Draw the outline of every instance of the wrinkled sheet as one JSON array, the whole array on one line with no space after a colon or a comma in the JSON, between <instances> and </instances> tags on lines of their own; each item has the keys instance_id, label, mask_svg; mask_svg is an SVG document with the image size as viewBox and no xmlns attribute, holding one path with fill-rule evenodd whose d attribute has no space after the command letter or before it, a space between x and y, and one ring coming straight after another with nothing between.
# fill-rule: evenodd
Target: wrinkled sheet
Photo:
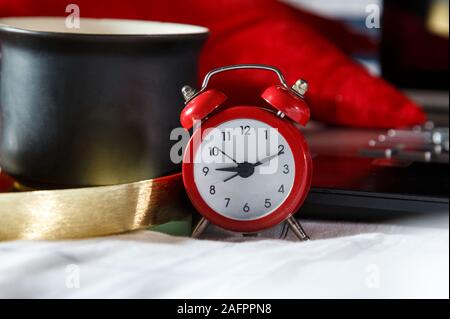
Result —
<instances>
[{"instance_id":1,"label":"wrinkled sheet","mask_svg":"<svg viewBox=\"0 0 450 319\"><path fill-rule=\"evenodd\" d=\"M0 297L7 298L279 298L449 298L449 227L408 230L392 226L340 223L307 222L305 228L315 240L303 242L257 238L243 240L237 237L215 236L218 232L211 231L204 237L216 240L182 238L149 231L143 231L122 235L92 239L49 242L16 241L0 243Z\"/></svg>"}]
</instances>

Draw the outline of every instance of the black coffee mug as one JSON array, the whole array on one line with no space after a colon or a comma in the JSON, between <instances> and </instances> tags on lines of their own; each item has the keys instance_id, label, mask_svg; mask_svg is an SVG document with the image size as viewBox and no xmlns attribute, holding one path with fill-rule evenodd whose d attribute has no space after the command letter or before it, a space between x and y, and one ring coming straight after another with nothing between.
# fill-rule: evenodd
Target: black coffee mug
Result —
<instances>
[{"instance_id":1,"label":"black coffee mug","mask_svg":"<svg viewBox=\"0 0 450 319\"><path fill-rule=\"evenodd\" d=\"M170 160L170 132L179 125L179 114L183 104L180 88L185 84L196 84L199 52L208 34L208 29L201 27L177 24L130 20L97 19L81 19L80 29L67 29L64 18L34 18L0 18L0 167L23 184L35 187L71 187L116 184L141 180L170 174L179 168Z\"/></svg>"}]
</instances>

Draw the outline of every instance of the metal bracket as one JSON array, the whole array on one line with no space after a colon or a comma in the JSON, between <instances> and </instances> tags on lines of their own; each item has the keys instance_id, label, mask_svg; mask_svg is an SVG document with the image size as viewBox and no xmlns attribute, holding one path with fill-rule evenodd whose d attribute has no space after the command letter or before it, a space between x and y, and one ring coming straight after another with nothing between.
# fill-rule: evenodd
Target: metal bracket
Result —
<instances>
[{"instance_id":1,"label":"metal bracket","mask_svg":"<svg viewBox=\"0 0 450 319\"><path fill-rule=\"evenodd\" d=\"M300 240L298 241L306 241L310 239L299 222L292 216L290 216L286 221L290 228L298 239ZM205 218L203 217L198 223L192 233L192 238L200 238L201 235L206 229L209 224L209 221ZM249 234L243 234L245 238L246 237L250 237ZM250 235L254 236L254 233Z\"/></svg>"},{"instance_id":2,"label":"metal bracket","mask_svg":"<svg viewBox=\"0 0 450 319\"><path fill-rule=\"evenodd\" d=\"M208 72L204 78L200 91L194 91L196 90L189 86L184 86L182 89L182 93L186 103L193 99L195 97L203 92L207 89L210 79L214 76L220 73L225 72L236 70L252 69L263 70L274 72L277 76L279 80L281 85L290 90L302 98L308 87L306 80L299 80L290 88L280 70L274 67L266 65L260 64L240 64L238 65L233 65L220 67L212 70Z\"/></svg>"}]
</instances>

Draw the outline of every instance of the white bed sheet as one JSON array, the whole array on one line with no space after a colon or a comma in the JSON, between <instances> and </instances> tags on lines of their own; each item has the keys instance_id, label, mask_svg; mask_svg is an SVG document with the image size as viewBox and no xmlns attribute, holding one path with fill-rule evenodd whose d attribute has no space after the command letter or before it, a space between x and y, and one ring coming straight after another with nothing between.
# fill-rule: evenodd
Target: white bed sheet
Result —
<instances>
[{"instance_id":1,"label":"white bed sheet","mask_svg":"<svg viewBox=\"0 0 450 319\"><path fill-rule=\"evenodd\" d=\"M118 236L81 240L48 242L42 241L17 241L0 243L0 297L5 298L449 298L449 228L425 228L406 231L396 226L325 222L309 222L304 226L314 238L324 238L302 243L278 240L240 240L230 237L226 241L210 240L198 240L176 237L149 231L142 231Z\"/></svg>"}]
</instances>

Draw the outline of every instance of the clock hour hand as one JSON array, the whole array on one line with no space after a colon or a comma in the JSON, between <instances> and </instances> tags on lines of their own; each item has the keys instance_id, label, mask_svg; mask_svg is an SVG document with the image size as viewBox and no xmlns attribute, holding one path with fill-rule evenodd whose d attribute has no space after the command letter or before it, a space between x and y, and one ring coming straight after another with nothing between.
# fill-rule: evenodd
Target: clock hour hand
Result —
<instances>
[{"instance_id":1,"label":"clock hour hand","mask_svg":"<svg viewBox=\"0 0 450 319\"><path fill-rule=\"evenodd\" d=\"M216 168L216 171L233 172L238 172L239 168L238 170L238 166L234 166L232 167Z\"/></svg>"},{"instance_id":2,"label":"clock hour hand","mask_svg":"<svg viewBox=\"0 0 450 319\"><path fill-rule=\"evenodd\" d=\"M237 176L239 176L243 178L247 178L253 175L254 171L255 171L254 166L255 165L247 162L244 162L237 165L239 166L233 167L219 168L215 170L229 172L234 172L235 174L228 178L223 181L225 182Z\"/></svg>"},{"instance_id":3,"label":"clock hour hand","mask_svg":"<svg viewBox=\"0 0 450 319\"><path fill-rule=\"evenodd\" d=\"M221 168L217 168L216 171L232 172L236 173L231 176L225 179L224 182L226 182L238 176L239 174L239 166L234 166L236 167L229 167Z\"/></svg>"}]
</instances>

